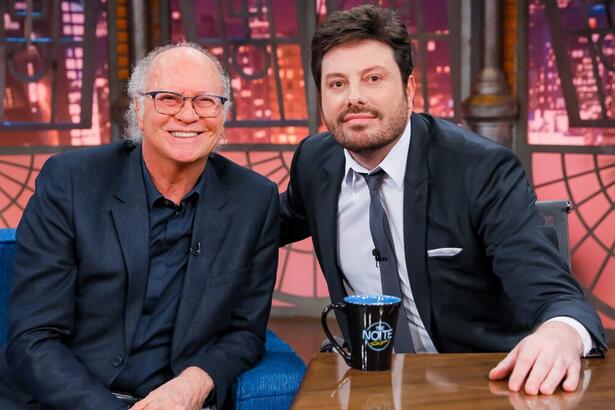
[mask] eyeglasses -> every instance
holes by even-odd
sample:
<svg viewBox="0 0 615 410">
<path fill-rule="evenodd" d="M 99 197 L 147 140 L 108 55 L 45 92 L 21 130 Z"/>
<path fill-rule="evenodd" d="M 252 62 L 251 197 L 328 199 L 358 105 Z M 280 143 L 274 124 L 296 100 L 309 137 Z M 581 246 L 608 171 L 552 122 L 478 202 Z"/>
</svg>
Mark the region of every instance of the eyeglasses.
<svg viewBox="0 0 615 410">
<path fill-rule="evenodd" d="M 228 98 L 221 96 L 205 94 L 192 97 L 184 96 L 177 93 L 166 91 L 151 91 L 140 94 L 151 97 L 153 101 L 155 110 L 159 113 L 165 115 L 176 115 L 182 110 L 185 100 L 191 100 L 194 111 L 200 118 L 210 118 L 217 117 L 220 112 L 222 107 L 228 100 Z"/>
</svg>

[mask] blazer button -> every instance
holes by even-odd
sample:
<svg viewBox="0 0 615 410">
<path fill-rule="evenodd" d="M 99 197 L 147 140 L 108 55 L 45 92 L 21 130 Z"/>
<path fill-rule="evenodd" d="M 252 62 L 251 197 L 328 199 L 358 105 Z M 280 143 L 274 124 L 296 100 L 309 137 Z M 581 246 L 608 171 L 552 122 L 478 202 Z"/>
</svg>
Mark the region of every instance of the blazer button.
<svg viewBox="0 0 615 410">
<path fill-rule="evenodd" d="M 122 366 L 124 363 L 124 358 L 122 355 L 118 355 L 113 359 L 112 364 L 113 366 L 117 368 Z"/>
</svg>

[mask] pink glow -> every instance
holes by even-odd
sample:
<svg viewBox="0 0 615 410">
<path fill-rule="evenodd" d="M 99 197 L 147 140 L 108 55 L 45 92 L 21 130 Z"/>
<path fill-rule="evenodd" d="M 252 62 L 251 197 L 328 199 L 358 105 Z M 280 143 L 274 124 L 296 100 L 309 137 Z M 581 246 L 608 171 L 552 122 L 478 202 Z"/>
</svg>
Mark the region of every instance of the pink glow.
<svg viewBox="0 0 615 410">
<path fill-rule="evenodd" d="M 541 185 L 547 182 L 558 180 L 562 178 L 563 174 L 561 161 L 561 157 L 559 154 L 545 153 L 537 153 L 532 156 L 532 169 L 536 169 L 540 167 L 551 170 L 547 173 L 540 173 L 534 176 L 534 185 Z"/>
</svg>

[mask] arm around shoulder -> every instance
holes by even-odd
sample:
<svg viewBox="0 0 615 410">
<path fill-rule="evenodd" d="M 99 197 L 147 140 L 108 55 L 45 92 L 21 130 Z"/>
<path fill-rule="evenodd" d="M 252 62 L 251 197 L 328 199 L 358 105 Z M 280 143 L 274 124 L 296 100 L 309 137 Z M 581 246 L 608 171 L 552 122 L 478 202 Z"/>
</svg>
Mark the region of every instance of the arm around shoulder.
<svg viewBox="0 0 615 410">
<path fill-rule="evenodd" d="M 279 245 L 283 246 L 293 242 L 297 242 L 310 236 L 304 200 L 301 190 L 301 150 L 305 141 L 304 139 L 297 148 L 293 156 L 290 171 L 290 178 L 287 190 L 280 194 L 280 241 Z"/>
</svg>

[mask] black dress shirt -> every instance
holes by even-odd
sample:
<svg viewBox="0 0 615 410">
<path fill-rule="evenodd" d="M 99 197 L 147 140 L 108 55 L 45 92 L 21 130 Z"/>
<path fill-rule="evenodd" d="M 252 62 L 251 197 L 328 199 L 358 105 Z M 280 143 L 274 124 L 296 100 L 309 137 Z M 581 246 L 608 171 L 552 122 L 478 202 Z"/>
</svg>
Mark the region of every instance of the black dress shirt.
<svg viewBox="0 0 615 410">
<path fill-rule="evenodd" d="M 149 246 L 150 252 L 147 285 L 142 312 L 125 366 L 112 385 L 112 390 L 127 392 L 139 397 L 144 397 L 152 390 L 174 377 L 169 364 L 173 330 L 187 263 L 190 254 L 192 227 L 197 203 L 202 191 L 202 176 L 197 182 L 192 190 L 177 204 L 163 197 L 153 183 L 145 165 L 142 160 L 143 177 L 146 189 L 149 217 Z"/>
</svg>

